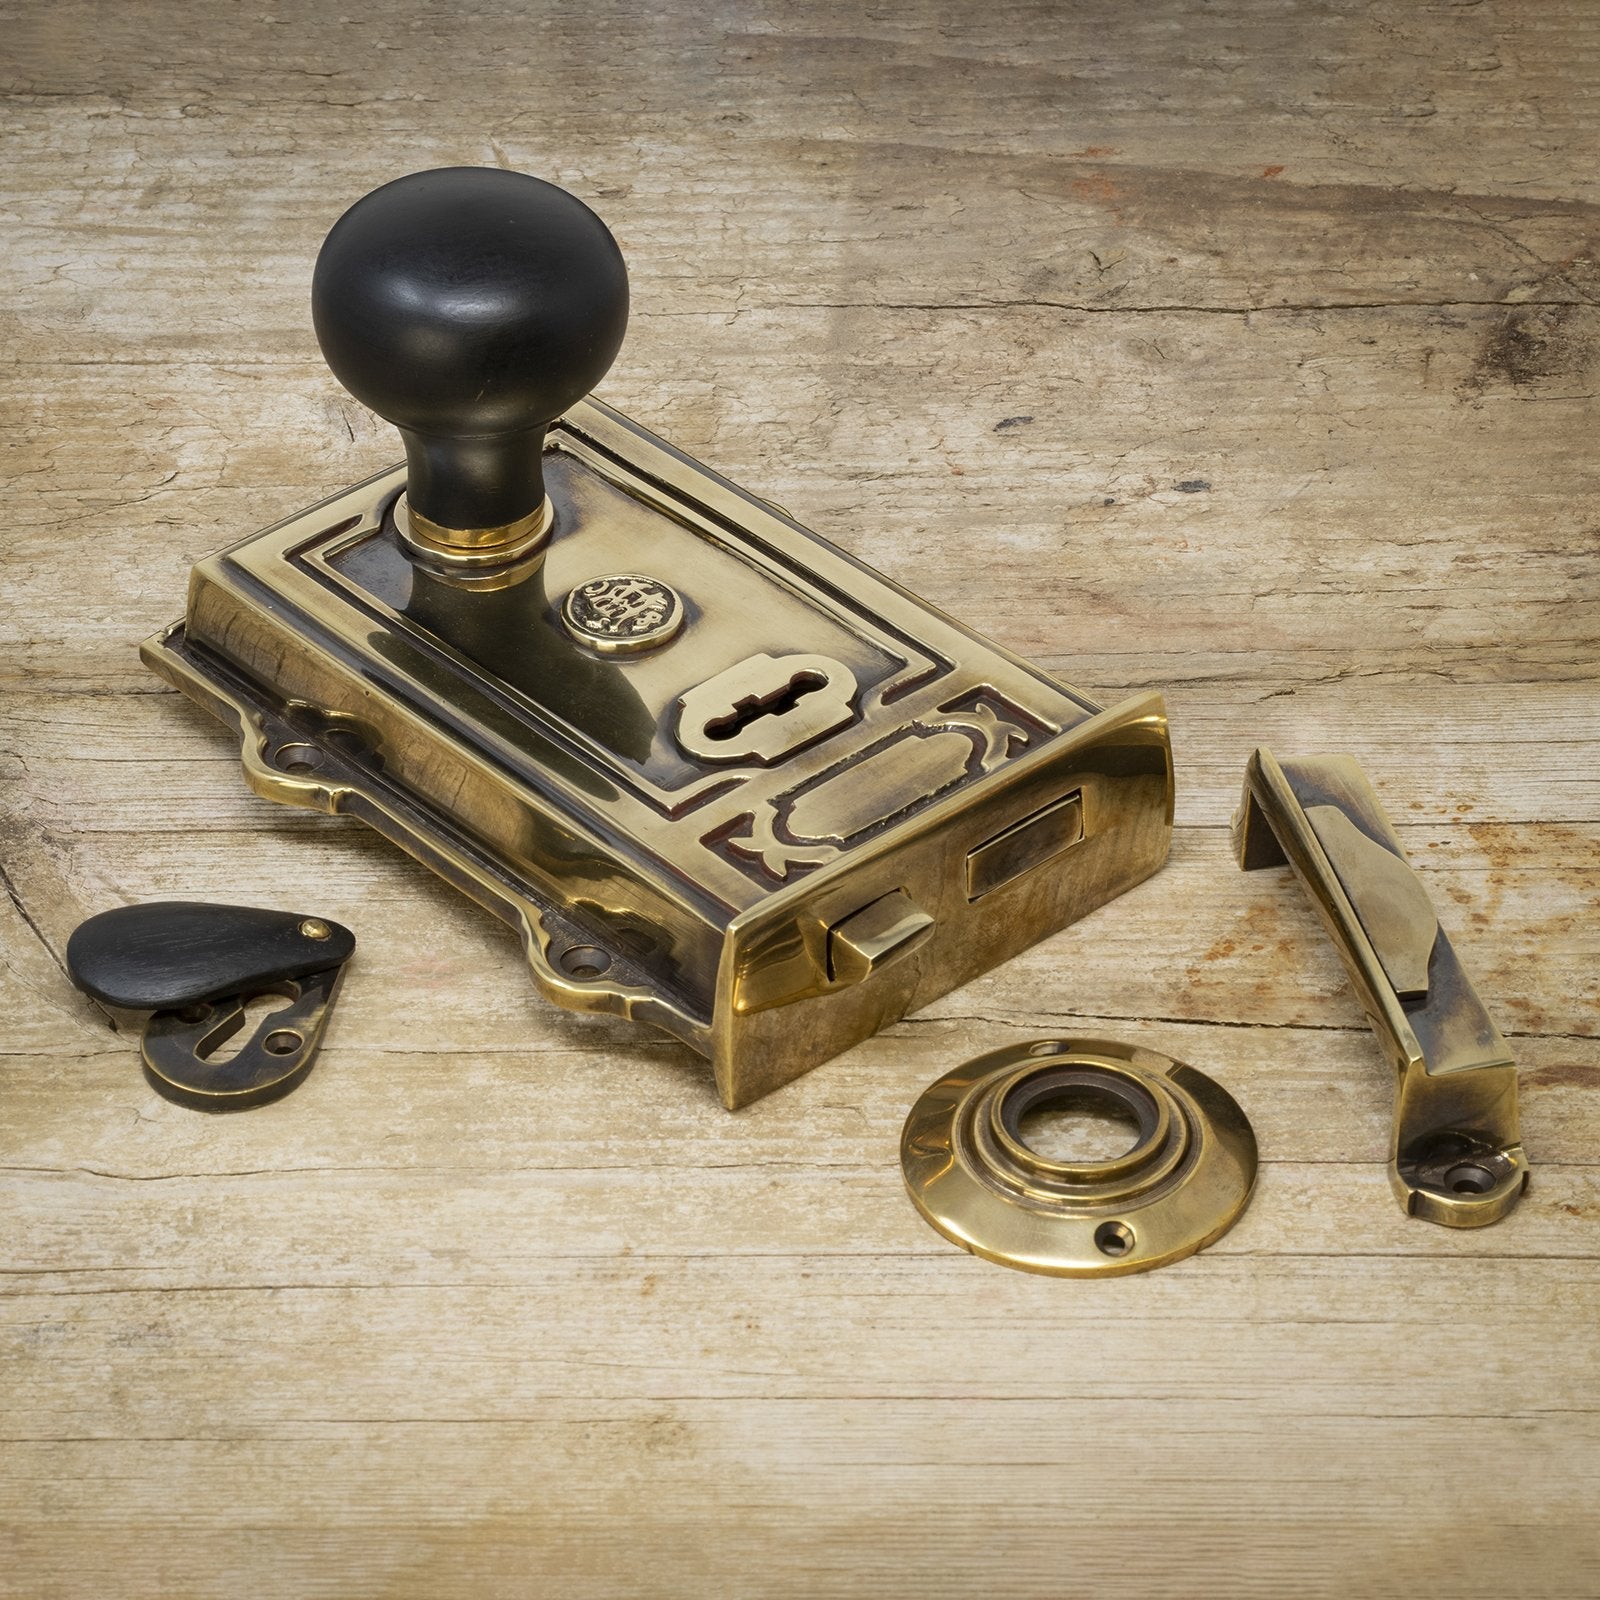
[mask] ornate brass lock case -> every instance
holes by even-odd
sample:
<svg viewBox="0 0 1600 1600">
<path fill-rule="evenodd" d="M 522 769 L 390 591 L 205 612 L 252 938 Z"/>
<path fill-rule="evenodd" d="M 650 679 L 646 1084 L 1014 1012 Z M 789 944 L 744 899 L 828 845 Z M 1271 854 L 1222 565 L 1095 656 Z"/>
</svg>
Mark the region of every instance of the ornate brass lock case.
<svg viewBox="0 0 1600 1600">
<path fill-rule="evenodd" d="M 558 1004 L 656 1022 L 711 1058 L 728 1106 L 751 1101 L 1126 889 L 1164 860 L 1172 822 L 1170 757 L 1160 700 L 1150 695 L 1108 713 L 966 631 L 587 395 L 620 348 L 629 304 L 624 258 L 605 224 L 572 195 L 535 177 L 494 168 L 447 168 L 398 178 L 354 204 L 330 231 L 313 274 L 312 322 L 336 376 L 400 430 L 407 462 L 196 566 L 185 621 L 147 644 L 149 665 L 238 728 L 247 780 L 268 798 L 360 816 L 519 928 L 538 983 Z"/>
<path fill-rule="evenodd" d="M 186 618 L 144 646 L 148 665 L 239 731 L 246 780 L 269 799 L 360 817 L 519 929 L 538 985 L 556 1004 L 656 1023 L 712 1059 L 723 1102 L 744 1105 L 1116 896 L 1158 868 L 1169 848 L 1172 770 L 1161 699 L 1147 694 L 1108 711 L 969 632 L 594 400 L 574 406 L 548 433 L 544 467 L 555 523 L 541 550 L 522 566 L 483 575 L 434 571 L 411 556 L 394 519 L 405 471 L 398 467 L 195 566 Z"/>
</svg>

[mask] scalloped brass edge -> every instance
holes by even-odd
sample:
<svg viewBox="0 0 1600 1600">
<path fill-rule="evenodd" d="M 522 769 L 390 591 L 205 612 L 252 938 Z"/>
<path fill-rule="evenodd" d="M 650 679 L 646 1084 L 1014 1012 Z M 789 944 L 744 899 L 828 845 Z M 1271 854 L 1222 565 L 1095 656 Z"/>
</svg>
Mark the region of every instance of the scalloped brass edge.
<svg viewBox="0 0 1600 1600">
<path fill-rule="evenodd" d="M 173 645 L 185 626 L 178 621 L 141 645 L 144 664 L 237 732 L 243 776 L 251 791 L 268 800 L 334 815 L 347 814 L 371 827 L 516 929 L 536 986 L 551 1003 L 572 1011 L 614 1015 L 659 1026 L 701 1053 L 709 1053 L 709 1026 L 648 985 L 576 977 L 562 970 L 557 949 L 598 949 L 579 924 L 546 905 L 489 860 L 444 819 L 429 812 L 409 793 L 402 805 L 375 782 L 365 781 L 328 742 L 291 727 L 222 684 L 215 676 L 201 675 Z M 271 755 L 299 745 L 316 749 L 318 770 L 302 774 L 280 768 Z"/>
</svg>

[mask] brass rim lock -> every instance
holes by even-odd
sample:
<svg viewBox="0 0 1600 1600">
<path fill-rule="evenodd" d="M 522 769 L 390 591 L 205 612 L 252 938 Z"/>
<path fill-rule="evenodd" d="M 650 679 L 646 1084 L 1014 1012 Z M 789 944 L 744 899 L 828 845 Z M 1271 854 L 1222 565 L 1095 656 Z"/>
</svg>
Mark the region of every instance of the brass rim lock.
<svg viewBox="0 0 1600 1600">
<path fill-rule="evenodd" d="M 913 1107 L 902 1134 L 901 1164 L 913 1203 L 936 1231 L 980 1257 L 1030 1272 L 1075 1277 L 1127 1274 L 1166 1265 L 1203 1249 L 1235 1224 L 1248 1202 L 1257 1172 L 1257 1147 L 1248 1119 L 1228 1091 L 1195 1068 L 1148 1049 L 1100 1040 L 1057 1039 L 1007 1047 L 975 1058 L 932 1084 Z M 1028 1114 L 1053 1106 L 1112 1110 L 1136 1129 L 1131 1147 L 1105 1160 L 1055 1159 L 1030 1146 L 1022 1131 Z"/>
<path fill-rule="evenodd" d="M 1172 769 L 1162 700 L 1146 693 L 1109 709 L 983 639 L 592 397 L 622 343 L 628 308 L 627 266 L 605 223 L 576 197 L 527 174 L 470 166 L 407 175 L 358 200 L 331 228 L 312 276 L 312 321 L 329 366 L 355 398 L 397 426 L 406 460 L 196 563 L 185 617 L 145 645 L 145 661 L 233 731 L 247 783 L 265 799 L 358 818 L 515 928 L 535 984 L 555 1004 L 662 1028 L 709 1059 L 723 1104 L 745 1106 L 1128 890 L 1160 868 L 1172 837 Z"/>
<path fill-rule="evenodd" d="M 140 1049 L 146 1078 L 164 1097 L 191 1108 L 216 1112 L 246 1109 L 283 1097 L 310 1073 L 355 940 L 349 929 L 320 917 L 262 909 L 187 902 L 159 902 L 115 908 L 82 922 L 69 939 L 65 960 L 74 985 L 101 1003 L 119 1010 L 149 1013 Z M 249 1003 L 271 996 L 285 1003 L 259 1019 L 249 1040 L 229 1055 L 222 1049 L 246 1025 Z"/>
</svg>

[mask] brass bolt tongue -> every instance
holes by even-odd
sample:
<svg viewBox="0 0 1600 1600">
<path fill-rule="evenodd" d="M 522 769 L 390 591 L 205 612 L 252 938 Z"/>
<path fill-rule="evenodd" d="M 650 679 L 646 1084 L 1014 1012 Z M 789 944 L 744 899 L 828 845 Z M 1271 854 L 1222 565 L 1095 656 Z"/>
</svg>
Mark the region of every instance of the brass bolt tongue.
<svg viewBox="0 0 1600 1600">
<path fill-rule="evenodd" d="M 979 1256 L 1027 1271 L 1064 1276 L 1112 1275 L 1147 1270 L 1188 1256 L 1215 1240 L 1238 1220 L 1248 1202 L 1258 1166 L 1255 1139 L 1243 1111 L 1222 1087 L 1192 1067 L 1149 1050 L 1107 1041 L 1065 1039 L 1012 1046 L 976 1058 L 932 1084 L 913 1107 L 902 1134 L 901 1165 L 912 1201 L 935 1230 Z M 1130 1127 L 1131 1147 L 1106 1159 L 1059 1159 L 1040 1153 L 1026 1140 L 1025 1117 L 1051 1106 L 1093 1106 L 1111 1110 Z"/>
</svg>

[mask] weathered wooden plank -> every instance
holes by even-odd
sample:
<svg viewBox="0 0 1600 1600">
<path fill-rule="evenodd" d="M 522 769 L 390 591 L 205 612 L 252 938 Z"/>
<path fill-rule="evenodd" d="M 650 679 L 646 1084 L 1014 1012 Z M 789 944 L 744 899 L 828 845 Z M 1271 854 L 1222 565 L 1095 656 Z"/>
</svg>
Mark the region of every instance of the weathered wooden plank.
<svg viewBox="0 0 1600 1600">
<path fill-rule="evenodd" d="M 1074 1419 L 1031 1400 L 698 1403 L 674 1400 L 563 1407 L 525 1400 L 513 1413 L 438 1422 L 300 1421 L 260 1434 L 11 1448 L 9 1459 L 60 1498 L 128 1507 L 71 1544 L 30 1526 L 14 1544 L 25 1570 L 48 1574 L 39 1595 L 73 1597 L 105 1585 L 130 1593 L 288 1592 L 316 1596 L 522 1593 L 546 1587 L 581 1596 L 718 1592 L 768 1596 L 898 1592 L 911 1579 L 919 1594 L 961 1600 L 1003 1576 L 1007 1594 L 1050 1600 L 1067 1584 L 1114 1596 L 1209 1593 L 1273 1600 L 1303 1539 L 1319 1546 L 1302 1593 L 1392 1596 L 1492 1582 L 1561 1600 L 1585 1600 L 1593 1591 L 1592 1471 L 1555 1471 L 1550 1449 L 1571 1438 L 1594 1447 L 1593 1420 L 1564 1413 L 1415 1419 L 1391 1402 L 1379 1413 L 1277 1420 L 1248 1404 L 1193 1406 L 1165 1393 L 1129 1405 L 1114 1352 L 1101 1389 L 1074 1400 Z M 1512 1520 L 1500 1473 L 1451 1473 L 1428 1494 L 1396 1491 L 1439 1455 L 1452 1458 L 1465 1440 L 1539 1500 L 1537 1528 Z M 203 1481 L 217 1508 L 198 1539 L 195 1504 L 174 1498 L 172 1485 Z M 1284 1341 L 1292 1359 L 1314 1367 L 1318 1353 Z"/>
<path fill-rule="evenodd" d="M 966 1268 L 922 1222 L 901 1193 L 894 1127 L 883 1129 L 870 1166 L 837 1154 L 825 1119 L 812 1136 L 816 1153 L 797 1152 L 793 1129 L 783 1154 L 728 1149 L 682 1158 L 668 1148 L 643 1158 L 620 1139 L 601 1149 L 550 1152 L 531 1139 L 493 1170 L 435 1150 L 432 1161 L 401 1172 L 375 1164 L 382 1151 L 363 1152 L 352 1167 L 295 1167 L 280 1157 L 268 1171 L 201 1169 L 196 1177 L 12 1170 L 7 1186 L 27 1212 L 7 1248 L 8 1290 L 38 1282 L 74 1293 L 399 1283 L 508 1287 L 522 1280 L 528 1259 L 640 1256 L 670 1264 L 688 1259 L 766 1257 L 817 1263 L 832 1274 L 838 1262 L 926 1259 L 929 1271 L 996 1300 L 1013 1293 L 985 1263 Z M 1295 1163 L 1269 1162 L 1247 1219 L 1210 1249 L 1205 1259 L 1297 1257 L 1519 1262 L 1549 1258 L 1591 1259 L 1600 1245 L 1600 1179 L 1584 1164 L 1540 1168 L 1538 1193 L 1518 1208 L 1515 1226 L 1421 1237 L 1396 1206 L 1381 1162 Z M 513 1123 L 534 1114 L 526 1090 L 501 1095 Z M 944 1362 L 950 1351 L 935 1338 L 929 1359 Z M 1175 1279 L 1199 1283 L 1205 1264 Z M 975 1381 L 994 1381 L 986 1358 Z"/>
<path fill-rule="evenodd" d="M 410 1044 L 488 1043 L 487 1029 L 499 1028 L 503 1044 L 532 1028 L 564 1027 L 568 1041 L 634 1036 L 593 1018 L 545 1022 L 513 940 L 498 924 L 356 824 L 262 807 L 240 825 L 187 833 L 169 826 L 128 834 L 46 832 L 18 849 L 8 868 L 13 884 L 36 905 L 34 920 L 57 956 L 76 922 L 112 905 L 165 897 L 271 904 L 330 915 L 354 927 L 362 944 L 340 1014 L 352 1018 L 377 994 L 401 1031 L 433 1017 L 438 1032 Z M 1184 828 L 1162 873 L 1127 897 L 936 1003 L 930 1015 L 980 1014 L 1002 1025 L 1071 1016 L 1150 1017 L 1235 1025 L 1347 1026 L 1360 1022 L 1336 957 L 1290 873 L 1240 875 L 1221 828 Z M 1600 1035 L 1597 825 L 1403 824 L 1400 829 L 1474 978 L 1511 1035 Z M 418 985 L 410 996 L 386 992 L 395 983 Z M 51 1005 L 74 1005 L 55 993 Z"/>
<path fill-rule="evenodd" d="M 35 920 L 58 955 L 77 920 L 111 905 L 166 897 L 269 903 L 329 914 L 355 928 L 362 942 L 341 1017 L 360 1016 L 373 997 L 392 1018 L 389 1037 L 433 1017 L 439 1031 L 411 1045 L 487 1044 L 493 1028 L 504 1045 L 534 1029 L 565 1028 L 567 1042 L 634 1035 L 597 1019 L 545 1019 L 512 939 L 485 913 L 458 899 L 420 868 L 352 824 L 281 824 L 270 811 L 254 828 L 197 835 L 154 833 L 137 838 L 50 839 L 11 866 L 13 882 L 29 895 L 62 875 Z M 1220 829 L 1185 829 L 1164 872 L 1122 900 L 932 1006 L 931 1016 L 978 1014 L 1004 1025 L 1073 1016 L 1150 1017 L 1236 1025 L 1349 1027 L 1360 1022 L 1334 953 L 1288 872 L 1241 877 Z M 1595 828 L 1422 827 L 1402 828 L 1474 977 L 1511 1035 L 1598 1035 Z"/>
<path fill-rule="evenodd" d="M 624 238 L 661 241 L 636 272 L 689 292 L 691 305 L 732 309 L 803 272 L 824 299 L 860 299 L 862 283 L 891 299 L 1037 298 L 1186 305 L 1318 300 L 1493 299 L 1547 275 L 1571 299 L 1593 290 L 1593 263 L 1570 258 L 1592 233 L 1599 152 L 1593 118 L 1600 30 L 1582 0 L 1527 10 L 1495 6 L 1306 6 L 1167 4 L 1146 16 L 1109 2 L 1067 8 L 1006 2 L 973 14 L 915 5 L 901 15 L 801 8 L 641 14 L 635 5 L 485 5 L 452 34 L 447 60 L 413 46 L 439 25 L 418 0 L 336 20 L 286 6 L 270 17 L 228 17 L 229 54 L 211 49 L 215 18 L 152 46 L 84 0 L 16 19 L 11 56 L 19 145 L 34 170 L 75 158 L 97 174 L 93 195 L 32 184 L 22 191 L 43 255 L 63 271 L 55 306 L 115 293 L 119 323 L 171 348 L 215 348 L 219 337 L 247 356 L 282 348 L 270 298 L 253 292 L 217 323 L 189 316 L 193 228 L 223 214 L 235 224 L 204 242 L 219 293 L 299 268 L 349 194 L 410 165 L 500 161 L 541 167 L 603 199 Z M 1371 235 L 1375 249 L 1325 248 L 1353 229 Z M 683 270 L 711 243 L 721 270 Z M 82 262 L 83 241 L 111 257 L 101 269 Z M 135 260 L 143 271 L 118 283 L 113 267 Z M 149 272 L 150 251 L 176 272 Z"/>
<path fill-rule="evenodd" d="M 1347 680 L 1491 682 L 1594 677 L 1600 604 L 1583 578 L 1591 557 L 1595 456 L 1571 450 L 1551 414 L 1571 410 L 1574 425 L 1593 386 L 1588 351 L 1600 348 L 1592 309 L 1576 310 L 1568 363 L 1547 376 L 1480 382 L 1500 312 L 1377 311 L 1232 319 L 1171 312 L 1159 324 L 1060 312 L 762 311 L 727 322 L 676 323 L 667 349 L 633 348 L 607 396 L 966 620 L 1092 690 L 1205 681 L 1292 689 Z M 394 445 L 308 364 L 228 373 L 215 368 L 71 370 L 54 383 L 18 469 L 52 476 L 19 523 L 0 625 L 17 640 L 5 673 L 75 687 L 124 686 L 135 673 L 133 646 L 179 610 L 189 561 L 389 463 Z M 81 578 L 89 604 L 67 624 L 57 557 L 67 535 L 105 553 Z M 687 410 L 664 396 L 704 391 L 703 370 L 720 376 Z M 112 519 L 123 538 L 94 537 Z"/>
</svg>

